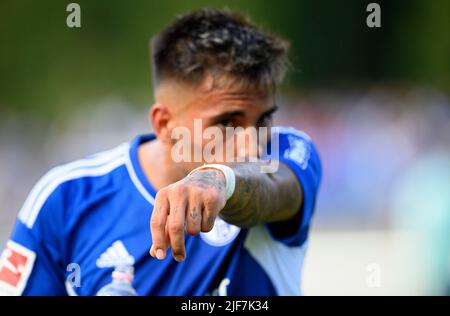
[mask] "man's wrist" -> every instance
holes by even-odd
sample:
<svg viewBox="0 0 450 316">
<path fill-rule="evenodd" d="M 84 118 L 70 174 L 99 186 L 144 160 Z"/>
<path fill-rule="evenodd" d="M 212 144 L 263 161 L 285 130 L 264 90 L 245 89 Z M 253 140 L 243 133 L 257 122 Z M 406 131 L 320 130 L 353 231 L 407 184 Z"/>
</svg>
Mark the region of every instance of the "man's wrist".
<svg viewBox="0 0 450 316">
<path fill-rule="evenodd" d="M 233 194 L 235 190 L 236 181 L 236 177 L 234 172 L 233 169 L 228 166 L 219 164 L 206 164 L 197 168 L 196 168 L 189 173 L 188 176 L 196 172 L 204 171 L 209 170 L 214 170 L 219 171 L 219 173 L 223 175 L 225 182 L 226 200 L 229 200 Z"/>
</svg>

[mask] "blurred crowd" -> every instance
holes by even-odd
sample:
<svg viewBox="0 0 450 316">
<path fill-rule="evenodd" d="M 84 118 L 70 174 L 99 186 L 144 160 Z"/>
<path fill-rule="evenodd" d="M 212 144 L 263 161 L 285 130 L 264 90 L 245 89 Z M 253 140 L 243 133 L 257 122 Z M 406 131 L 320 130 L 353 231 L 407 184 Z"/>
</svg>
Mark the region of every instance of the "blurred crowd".
<svg viewBox="0 0 450 316">
<path fill-rule="evenodd" d="M 319 149 L 323 163 L 324 175 L 319 197 L 315 225 L 324 228 L 388 228 L 392 225 L 395 195 L 398 186 L 418 161 L 434 155 L 448 162 L 450 147 L 450 106 L 448 96 L 437 91 L 421 90 L 391 90 L 375 88 L 369 90 L 350 92 L 322 91 L 308 92 L 299 97 L 286 96 L 277 100 L 282 107 L 275 117 L 275 124 L 295 127 L 308 133 L 315 141 Z M 115 145 L 120 142 L 130 140 L 135 134 L 148 132 L 152 129 L 147 120 L 147 108 L 139 109 L 116 100 L 85 107 L 80 111 L 73 110 L 68 116 L 48 122 L 37 121 L 30 117 L 2 117 L 0 127 L 0 206 L 8 213 L 15 213 L 32 185 L 48 168 Z M 435 173 L 444 177 L 446 170 L 440 170 Z M 444 163 L 433 168 L 446 168 Z"/>
<path fill-rule="evenodd" d="M 340 94 L 323 91 L 308 95 L 300 100 L 287 102 L 293 105 L 281 116 L 281 123 L 298 127 L 311 135 L 318 145 L 322 158 L 324 176 L 316 210 L 315 229 L 381 230 L 388 232 L 407 232 L 413 249 L 411 257 L 400 259 L 402 265 L 414 265 L 417 270 L 414 280 L 420 280 L 420 294 L 450 294 L 450 103 L 448 95 L 436 91 L 420 89 L 406 91 L 375 88 L 370 91 Z M 399 268 L 399 274 L 406 269 Z"/>
<path fill-rule="evenodd" d="M 324 173 L 314 220 L 314 231 L 341 230 L 389 230 L 410 229 L 421 234 L 421 248 L 429 253 L 423 267 L 430 271 L 430 278 L 434 278 L 433 286 L 446 284 L 450 268 L 450 105 L 449 96 L 441 92 L 424 89 L 407 90 L 376 87 L 369 89 L 350 91 L 334 91 L 322 90 L 305 92 L 295 96 L 286 94 L 276 100 L 281 106 L 275 118 L 275 124 L 295 127 L 308 133 L 315 140 L 321 155 Z M 118 100 L 109 100 L 102 103 L 82 107 L 78 110 L 69 111 L 69 115 L 48 121 L 41 121 L 31 117 L 0 117 L 0 244 L 4 244 L 10 233 L 16 215 L 33 184 L 51 167 L 112 147 L 122 142 L 130 140 L 137 134 L 152 131 L 147 119 L 147 109 L 134 107 Z M 421 250 L 419 260 L 424 257 Z"/>
<path fill-rule="evenodd" d="M 310 134 L 317 144 L 322 157 L 324 175 L 318 205 L 316 224 L 322 227 L 365 228 L 388 228 L 392 223 L 393 201 L 395 197 L 396 188 L 419 160 L 434 154 L 441 156 L 444 161 L 450 159 L 450 103 L 448 96 L 437 91 L 419 90 L 402 91 L 374 88 L 370 90 L 340 93 L 321 91 L 305 95 L 300 99 L 287 101 L 286 108 L 280 115 L 279 124 L 294 126 Z M 443 178 L 446 170 L 441 170 Z"/>
</svg>

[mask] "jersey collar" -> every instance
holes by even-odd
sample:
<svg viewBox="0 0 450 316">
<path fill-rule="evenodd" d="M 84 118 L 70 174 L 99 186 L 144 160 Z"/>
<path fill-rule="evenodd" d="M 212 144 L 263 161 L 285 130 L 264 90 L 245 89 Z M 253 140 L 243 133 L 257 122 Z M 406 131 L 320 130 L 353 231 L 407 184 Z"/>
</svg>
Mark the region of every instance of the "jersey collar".
<svg viewBox="0 0 450 316">
<path fill-rule="evenodd" d="M 146 142 L 156 139 L 156 134 L 146 134 L 144 135 L 139 135 L 131 142 L 129 151 L 130 161 L 129 166 L 127 166 L 129 170 L 130 176 L 132 180 L 136 187 L 145 198 L 152 204 L 154 204 L 154 199 L 156 195 L 156 190 L 145 175 L 142 167 L 139 162 L 138 155 L 138 149 L 140 145 Z"/>
</svg>

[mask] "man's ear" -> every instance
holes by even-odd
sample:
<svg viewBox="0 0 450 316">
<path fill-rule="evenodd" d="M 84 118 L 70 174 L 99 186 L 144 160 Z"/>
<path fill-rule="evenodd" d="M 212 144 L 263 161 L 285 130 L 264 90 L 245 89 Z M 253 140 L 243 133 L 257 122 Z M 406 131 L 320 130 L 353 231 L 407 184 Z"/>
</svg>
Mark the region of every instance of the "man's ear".
<svg viewBox="0 0 450 316">
<path fill-rule="evenodd" d="M 170 136 L 169 123 L 171 116 L 170 112 L 168 111 L 167 107 L 160 103 L 155 103 L 151 108 L 149 112 L 149 119 L 153 127 L 155 133 L 159 140 L 163 142 L 170 142 Z"/>
</svg>

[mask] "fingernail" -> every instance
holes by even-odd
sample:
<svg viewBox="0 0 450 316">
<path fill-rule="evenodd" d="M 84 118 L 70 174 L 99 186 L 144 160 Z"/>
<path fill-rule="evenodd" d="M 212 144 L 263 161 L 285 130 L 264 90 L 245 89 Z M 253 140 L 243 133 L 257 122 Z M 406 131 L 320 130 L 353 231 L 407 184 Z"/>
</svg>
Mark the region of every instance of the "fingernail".
<svg viewBox="0 0 450 316">
<path fill-rule="evenodd" d="M 179 255 L 175 256 L 174 258 L 177 262 L 181 262 L 184 261 L 185 258 L 183 257 L 185 256 Z"/>
<path fill-rule="evenodd" d="M 156 251 L 156 255 L 157 259 L 162 260 L 165 258 L 164 251 L 160 249 L 157 249 Z"/>
<path fill-rule="evenodd" d="M 152 245 L 149 251 L 150 256 L 154 257 L 152 256 L 154 256 L 153 253 L 153 245 Z"/>
</svg>

